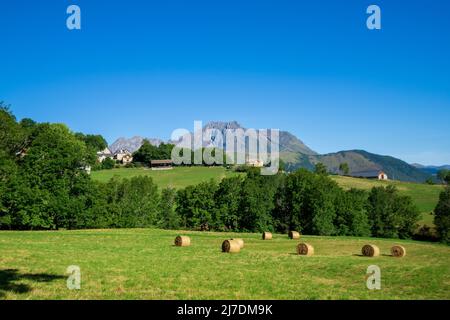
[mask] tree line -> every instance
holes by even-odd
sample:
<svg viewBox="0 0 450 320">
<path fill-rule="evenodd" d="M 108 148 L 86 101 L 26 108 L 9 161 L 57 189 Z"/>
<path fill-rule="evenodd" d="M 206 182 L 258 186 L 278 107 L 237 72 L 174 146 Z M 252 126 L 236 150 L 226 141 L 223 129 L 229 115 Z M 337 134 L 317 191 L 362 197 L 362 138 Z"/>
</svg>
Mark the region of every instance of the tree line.
<svg viewBox="0 0 450 320">
<path fill-rule="evenodd" d="M 364 236 L 399 238 L 410 238 L 415 232 L 420 215 L 411 198 L 402 195 L 393 187 L 377 187 L 368 192 L 354 189 L 346 191 L 340 187 L 321 170 L 312 172 L 302 169 L 290 174 L 281 173 L 274 176 L 262 176 L 256 168 L 247 169 L 245 174 L 221 180 L 206 182 L 179 190 L 169 189 L 160 190 L 150 177 L 137 177 L 130 179 L 113 179 L 106 183 L 94 182 L 84 169 L 96 162 L 95 151 L 104 145 L 99 137 L 73 133 L 63 124 L 36 123 L 28 118 L 18 122 L 6 106 L 0 106 L 0 229 L 29 230 L 49 230 L 62 229 L 157 227 L 171 229 L 214 230 L 218 231 L 255 232 L 265 231 L 286 232 L 296 230 L 306 234 L 321 235 Z M 436 209 L 436 228 L 442 240 L 449 242 L 450 218 L 450 192 L 448 187 L 443 193 Z"/>
<path fill-rule="evenodd" d="M 176 210 L 181 226 L 188 229 L 246 232 L 272 231 L 286 233 L 290 230 L 296 230 L 306 234 L 318 235 L 357 236 L 367 236 L 397 238 L 410 238 L 414 233 L 420 214 L 409 197 L 400 195 L 394 187 L 376 187 L 369 192 L 353 189 L 347 191 L 341 188 L 329 176 L 313 173 L 303 168 L 289 175 L 263 176 L 256 170 L 249 171 L 246 176 L 227 178 L 218 183 L 211 181 L 188 187 L 178 192 L 176 196 Z"/>
</svg>

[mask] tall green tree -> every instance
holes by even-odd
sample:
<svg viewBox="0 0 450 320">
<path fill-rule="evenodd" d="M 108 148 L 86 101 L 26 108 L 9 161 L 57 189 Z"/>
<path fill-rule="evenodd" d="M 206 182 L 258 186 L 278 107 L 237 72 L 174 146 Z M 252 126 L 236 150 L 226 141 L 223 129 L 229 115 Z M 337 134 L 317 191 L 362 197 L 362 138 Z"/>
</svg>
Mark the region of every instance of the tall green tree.
<svg viewBox="0 0 450 320">
<path fill-rule="evenodd" d="M 8 106 L 2 102 L 0 102 L 0 149 L 7 155 L 13 157 L 25 147 L 26 137 L 24 132 L 21 127 L 17 122 L 15 116 L 11 112 Z"/>
<path fill-rule="evenodd" d="M 341 163 L 339 166 L 339 171 L 344 175 L 348 175 L 350 170 L 349 167 L 348 163 Z"/>
<path fill-rule="evenodd" d="M 336 183 L 328 177 L 321 174 L 315 174 L 305 169 L 301 169 L 289 175 L 279 191 L 277 198 L 275 213 L 277 220 L 278 228 L 282 231 L 293 230 L 297 230 L 307 234 L 331 235 L 335 233 L 334 220 L 336 215 L 335 204 L 336 193 L 340 190 Z"/>
<path fill-rule="evenodd" d="M 123 179 L 118 185 L 114 198 L 113 206 L 115 207 L 116 217 L 115 222 L 119 228 L 143 228 L 157 225 L 159 209 L 159 195 L 157 186 L 150 177 L 141 176 L 128 179 Z"/>
<path fill-rule="evenodd" d="M 153 146 L 148 140 L 144 140 L 142 145 L 138 151 L 133 154 L 133 162 L 137 162 L 142 163 L 149 166 L 152 160 L 162 160 L 171 159 L 171 155 L 174 144 L 168 144 L 162 143 L 158 146 Z"/>
<path fill-rule="evenodd" d="M 75 136 L 85 143 L 87 147 L 92 149 L 96 152 L 104 150 L 108 145 L 106 140 L 105 140 L 103 136 L 99 135 L 95 135 L 89 134 L 86 135 L 82 133 L 76 133 Z"/>
<path fill-rule="evenodd" d="M 249 170 L 242 186 L 240 209 L 241 219 L 240 217 L 242 231 L 243 230 L 255 232 L 267 231 L 267 230 L 271 231 L 275 230 L 272 212 L 275 207 L 275 196 L 279 187 L 281 184 L 282 175 L 264 176 L 260 174 L 260 171 L 254 168 L 256 170 Z"/>
<path fill-rule="evenodd" d="M 227 178 L 223 179 L 219 185 L 215 195 L 215 227 L 217 230 L 230 231 L 239 231 L 241 215 L 240 210 L 241 196 L 243 179 L 239 176 L 237 177 Z"/>
<path fill-rule="evenodd" d="M 322 175 L 326 175 L 328 174 L 328 170 L 326 166 L 322 163 L 320 162 L 315 165 L 315 170 L 313 171 L 317 174 Z"/>
<path fill-rule="evenodd" d="M 185 227 L 197 229 L 207 230 L 215 224 L 213 213 L 215 209 L 215 195 L 217 188 L 217 184 L 212 180 L 208 182 L 204 182 L 194 186 L 190 186 L 177 192 L 177 214 L 180 216 Z"/>
<path fill-rule="evenodd" d="M 88 152 L 85 144 L 76 138 L 64 125 L 54 124 L 41 124 L 33 131 L 33 140 L 29 142 L 26 152 L 22 156 L 17 158 L 18 169 L 16 175 L 8 184 L 9 193 L 3 199 L 3 206 L 7 208 L 9 219 L 12 228 L 21 229 L 56 229 L 62 227 L 70 227 L 70 217 L 80 213 L 84 208 L 82 202 L 84 189 L 90 180 L 85 170 L 86 166 L 92 164 L 94 156 Z"/>
<path fill-rule="evenodd" d="M 435 223 L 438 236 L 441 241 L 445 243 L 450 244 L 450 188 L 448 185 L 446 188 L 440 195 L 439 201 L 434 211 L 435 215 L 434 223 Z"/>
<path fill-rule="evenodd" d="M 160 203 L 159 206 L 159 217 L 158 226 L 164 229 L 178 229 L 180 226 L 180 218 L 175 210 L 176 202 L 176 190 L 172 188 L 167 188 L 162 190 Z"/>
<path fill-rule="evenodd" d="M 336 234 L 343 236 L 352 236 L 367 237 L 371 235 L 370 226 L 367 209 L 367 199 L 368 195 L 366 191 L 362 190 L 352 189 L 347 191 L 340 191 L 335 203 L 336 209 L 336 216 L 335 220 Z"/>
<path fill-rule="evenodd" d="M 368 212 L 369 220 L 372 224 L 371 228 L 372 236 L 388 238 L 410 238 L 416 229 L 420 214 L 417 208 L 413 203 L 411 198 L 406 196 L 402 196 L 398 194 L 398 190 L 392 186 L 385 187 L 373 187 L 368 198 Z"/>
</svg>

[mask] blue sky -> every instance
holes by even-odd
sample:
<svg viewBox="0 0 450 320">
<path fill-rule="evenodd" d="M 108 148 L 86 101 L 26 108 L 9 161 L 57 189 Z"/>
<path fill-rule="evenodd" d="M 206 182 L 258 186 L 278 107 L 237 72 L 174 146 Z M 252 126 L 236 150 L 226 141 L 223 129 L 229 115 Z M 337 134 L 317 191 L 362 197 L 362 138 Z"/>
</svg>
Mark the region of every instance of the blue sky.
<svg viewBox="0 0 450 320">
<path fill-rule="evenodd" d="M 102 134 L 110 142 L 121 136 L 130 137 L 135 135 L 168 138 L 174 128 L 193 129 L 193 120 L 237 120 L 247 128 L 278 128 L 292 132 L 313 149 L 321 153 L 350 149 L 363 149 L 376 153 L 392 155 L 407 161 L 428 164 L 450 163 L 450 7 L 448 0 L 423 1 L 352 1 L 220 0 L 114 1 L 83 0 L 33 1 L 16 0 L 0 2 L 0 99 L 8 103 L 18 118 L 29 117 L 38 121 L 65 122 L 75 131 Z M 382 12 L 382 30 L 372 32 L 366 28 L 366 8 L 371 4 L 380 5 Z M 66 27 L 66 9 L 72 3 L 81 7 L 82 30 L 69 31 Z"/>
</svg>

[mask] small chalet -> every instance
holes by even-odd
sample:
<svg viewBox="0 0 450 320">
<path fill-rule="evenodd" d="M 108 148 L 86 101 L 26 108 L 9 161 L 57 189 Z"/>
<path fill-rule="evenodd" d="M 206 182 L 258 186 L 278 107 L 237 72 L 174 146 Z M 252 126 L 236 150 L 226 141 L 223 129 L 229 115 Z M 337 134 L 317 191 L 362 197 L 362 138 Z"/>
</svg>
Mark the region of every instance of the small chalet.
<svg viewBox="0 0 450 320">
<path fill-rule="evenodd" d="M 150 164 L 153 171 L 154 170 L 169 170 L 173 169 L 173 161 L 171 160 L 152 160 Z"/>
<path fill-rule="evenodd" d="M 354 172 L 350 173 L 350 176 L 360 178 L 372 179 L 381 180 L 388 180 L 388 177 L 386 173 L 382 171 L 378 170 L 370 170 L 366 171 Z"/>
</svg>

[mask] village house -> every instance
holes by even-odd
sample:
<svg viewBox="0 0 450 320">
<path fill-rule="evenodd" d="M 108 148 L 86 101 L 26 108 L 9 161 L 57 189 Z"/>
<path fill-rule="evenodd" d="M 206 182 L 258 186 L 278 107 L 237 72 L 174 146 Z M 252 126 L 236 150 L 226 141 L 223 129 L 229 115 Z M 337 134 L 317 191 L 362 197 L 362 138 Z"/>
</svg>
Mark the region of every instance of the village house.
<svg viewBox="0 0 450 320">
<path fill-rule="evenodd" d="M 108 147 L 101 151 L 97 152 L 97 158 L 98 162 L 102 163 L 106 158 L 113 158 L 113 155 L 109 148 Z"/>
<path fill-rule="evenodd" d="M 262 168 L 264 166 L 264 162 L 260 160 L 257 160 L 251 159 L 246 161 L 246 165 L 249 166 L 258 168 Z"/>
<path fill-rule="evenodd" d="M 388 180 L 388 175 L 384 172 L 380 170 L 367 170 L 369 171 L 352 172 L 350 175 L 350 176 L 360 178 L 372 179 L 383 180 Z"/>
<path fill-rule="evenodd" d="M 114 155 L 114 159 L 119 162 L 123 164 L 127 164 L 132 162 L 133 160 L 132 153 L 125 149 L 121 149 L 121 150 L 116 151 Z"/>
</svg>

